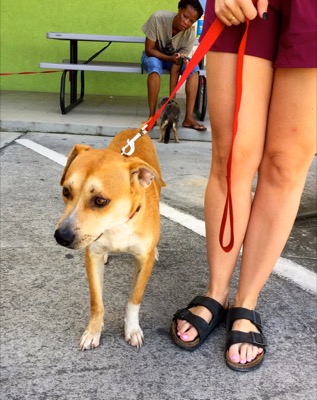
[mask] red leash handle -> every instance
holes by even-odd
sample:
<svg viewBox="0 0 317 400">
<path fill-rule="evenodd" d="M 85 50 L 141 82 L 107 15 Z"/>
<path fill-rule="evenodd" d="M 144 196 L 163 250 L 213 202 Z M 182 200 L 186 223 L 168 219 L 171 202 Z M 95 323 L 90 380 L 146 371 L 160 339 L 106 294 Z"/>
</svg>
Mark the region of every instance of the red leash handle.
<svg viewBox="0 0 317 400">
<path fill-rule="evenodd" d="M 222 219 L 219 236 L 219 241 L 222 248 L 225 252 L 229 252 L 232 250 L 234 243 L 234 228 L 233 207 L 231 187 L 231 178 L 232 160 L 234 141 L 237 133 L 238 125 L 238 119 L 240 106 L 241 102 L 243 81 L 243 64 L 248 32 L 249 26 L 249 20 L 246 20 L 246 26 L 244 34 L 240 43 L 237 59 L 236 84 L 236 94 L 233 127 L 231 148 L 227 164 L 227 196 Z M 224 246 L 224 238 L 225 230 L 227 223 L 228 216 L 229 214 L 230 230 L 230 239 L 228 244 Z"/>
</svg>

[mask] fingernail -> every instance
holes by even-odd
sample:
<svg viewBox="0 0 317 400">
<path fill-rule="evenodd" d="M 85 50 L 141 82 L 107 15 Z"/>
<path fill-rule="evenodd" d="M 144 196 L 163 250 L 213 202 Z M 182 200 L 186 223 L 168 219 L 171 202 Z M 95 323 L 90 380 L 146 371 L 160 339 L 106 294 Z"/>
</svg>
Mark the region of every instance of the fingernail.
<svg viewBox="0 0 317 400">
<path fill-rule="evenodd" d="M 265 11 L 262 15 L 262 19 L 265 21 L 266 21 L 268 17 L 268 13 L 266 12 Z"/>
</svg>

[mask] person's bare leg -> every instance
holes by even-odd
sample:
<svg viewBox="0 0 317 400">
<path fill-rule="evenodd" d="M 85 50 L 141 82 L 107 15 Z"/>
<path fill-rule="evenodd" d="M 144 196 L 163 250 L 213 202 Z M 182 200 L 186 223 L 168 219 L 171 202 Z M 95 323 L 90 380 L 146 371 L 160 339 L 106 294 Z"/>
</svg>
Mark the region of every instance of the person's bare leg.
<svg viewBox="0 0 317 400">
<path fill-rule="evenodd" d="M 178 82 L 178 81 L 180 74 L 180 65 L 174 64 L 173 64 L 170 71 L 170 94 L 172 93 Z"/>
<path fill-rule="evenodd" d="M 185 86 L 186 101 L 186 105 L 185 114 L 183 122 L 183 126 L 187 126 L 198 125 L 198 123 L 194 118 L 193 116 L 196 98 L 198 90 L 199 79 L 199 75 L 198 72 L 194 73 L 191 77 L 187 79 Z"/>
<path fill-rule="evenodd" d="M 235 297 L 234 306 L 255 309 L 258 297 L 285 245 L 295 220 L 308 170 L 316 150 L 316 69 L 278 69 L 275 73 L 273 90 L 268 122 L 265 148 L 262 162 L 259 170 L 258 183 L 246 236 L 243 247 L 243 253 L 238 290 Z M 235 362 L 245 363 L 254 359 L 258 352 L 256 347 L 247 344 L 237 344 L 230 347 L 228 356 Z M 254 330 L 254 326 L 247 320 L 237 320 L 232 329 L 248 332 Z"/>
<path fill-rule="evenodd" d="M 239 127 L 234 146 L 234 154 L 232 170 L 232 189 L 235 214 L 235 244 L 233 250 L 229 253 L 225 253 L 221 248 L 219 242 L 219 232 L 226 194 L 227 161 L 231 146 L 232 130 L 235 101 L 236 54 L 218 53 L 209 52 L 207 56 L 207 73 L 208 107 L 212 131 L 212 164 L 205 197 L 205 211 L 207 251 L 210 274 L 210 281 L 207 296 L 211 297 L 226 307 L 228 299 L 230 281 L 242 243 L 244 239 L 250 214 L 251 204 L 251 190 L 253 179 L 261 160 L 263 150 L 268 108 L 270 98 L 273 70 L 269 61 L 252 57 L 245 56 L 243 93 L 239 117 Z M 197 330 L 185 321 L 178 321 L 178 329 L 180 338 L 185 341 L 192 341 L 197 335 Z M 211 318 L 209 311 L 203 307 L 197 307 L 191 310 L 209 322 Z"/>
<path fill-rule="evenodd" d="M 157 105 L 157 101 L 160 89 L 160 75 L 155 72 L 149 74 L 147 80 L 148 97 L 149 113 L 149 118 L 155 115 Z"/>
</svg>

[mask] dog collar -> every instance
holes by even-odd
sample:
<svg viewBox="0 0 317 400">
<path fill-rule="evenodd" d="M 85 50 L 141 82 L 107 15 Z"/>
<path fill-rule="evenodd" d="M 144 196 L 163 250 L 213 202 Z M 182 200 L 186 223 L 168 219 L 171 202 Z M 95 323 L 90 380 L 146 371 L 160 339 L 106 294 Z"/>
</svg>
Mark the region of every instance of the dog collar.
<svg viewBox="0 0 317 400">
<path fill-rule="evenodd" d="M 132 219 L 135 215 L 138 211 L 139 213 L 139 211 L 141 207 L 141 203 L 134 212 L 129 216 L 128 221 Z"/>
<path fill-rule="evenodd" d="M 141 208 L 141 204 L 139 204 L 139 205 L 133 213 L 129 216 L 127 220 L 120 221 L 117 225 L 114 226 L 110 229 L 115 228 L 130 221 L 136 214 Z M 98 240 L 105 232 L 104 232 L 100 234 L 94 241 L 94 242 Z"/>
</svg>

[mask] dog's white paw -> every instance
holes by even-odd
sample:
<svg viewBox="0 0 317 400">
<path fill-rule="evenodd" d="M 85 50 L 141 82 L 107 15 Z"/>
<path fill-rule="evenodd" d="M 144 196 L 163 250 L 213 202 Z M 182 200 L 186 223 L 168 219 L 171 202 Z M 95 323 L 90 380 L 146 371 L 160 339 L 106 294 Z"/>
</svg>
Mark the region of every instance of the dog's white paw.
<svg viewBox="0 0 317 400">
<path fill-rule="evenodd" d="M 128 343 L 133 346 L 139 348 L 141 347 L 144 341 L 144 337 L 142 329 L 141 329 L 139 325 L 138 327 L 139 328 L 130 330 L 130 331 L 126 329 L 125 332 L 125 339 L 127 342 Z"/>
<path fill-rule="evenodd" d="M 80 341 L 80 348 L 82 351 L 87 350 L 93 349 L 97 347 L 98 346 L 100 342 L 101 332 L 98 332 L 93 334 L 86 330 L 83 334 Z"/>
<path fill-rule="evenodd" d="M 135 347 L 139 348 L 143 345 L 144 337 L 143 332 L 139 324 L 139 313 L 140 305 L 133 304 L 130 302 L 128 302 L 126 310 L 125 325 L 125 340 L 130 344 Z"/>
</svg>

